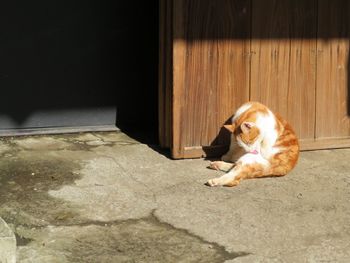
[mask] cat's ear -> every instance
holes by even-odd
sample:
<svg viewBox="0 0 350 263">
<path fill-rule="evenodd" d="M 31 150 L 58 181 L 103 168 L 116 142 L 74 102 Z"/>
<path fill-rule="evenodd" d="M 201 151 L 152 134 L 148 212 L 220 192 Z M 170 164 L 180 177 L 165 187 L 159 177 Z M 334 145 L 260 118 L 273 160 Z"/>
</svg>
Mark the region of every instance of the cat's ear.
<svg viewBox="0 0 350 263">
<path fill-rule="evenodd" d="M 225 125 L 224 126 L 225 130 L 226 129 L 231 133 L 233 133 L 235 128 L 235 125 L 233 124 L 227 124 Z"/>
<path fill-rule="evenodd" d="M 243 122 L 241 125 L 241 129 L 243 132 L 244 133 L 248 133 L 251 129 L 251 128 L 255 126 L 255 123 L 251 122 Z"/>
</svg>

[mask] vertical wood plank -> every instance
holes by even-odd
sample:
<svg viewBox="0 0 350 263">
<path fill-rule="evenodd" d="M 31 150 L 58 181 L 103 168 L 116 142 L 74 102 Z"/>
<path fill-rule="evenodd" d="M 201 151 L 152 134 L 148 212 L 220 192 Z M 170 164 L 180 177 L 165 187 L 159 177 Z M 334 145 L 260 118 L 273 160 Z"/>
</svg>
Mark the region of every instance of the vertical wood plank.
<svg viewBox="0 0 350 263">
<path fill-rule="evenodd" d="M 346 137 L 350 135 L 350 124 L 349 117 L 350 113 L 349 104 L 349 46 L 350 24 L 350 3 L 345 0 L 319 0 L 318 38 L 317 47 L 318 54 L 317 65 L 317 80 L 316 135 L 317 138 L 340 137 Z"/>
<path fill-rule="evenodd" d="M 211 127 L 216 125 L 214 113 L 217 105 L 215 105 L 217 93 L 216 94 L 217 85 L 217 44 L 216 40 L 205 40 L 201 41 L 193 41 L 187 44 L 187 53 L 188 59 L 185 66 L 185 70 L 186 74 L 185 79 L 184 95 L 183 130 L 184 134 L 183 138 L 185 147 L 192 146 L 209 145 Z"/>
<path fill-rule="evenodd" d="M 173 88 L 173 53 L 173 5 L 172 0 L 162 0 L 166 2 L 166 10 L 165 24 L 166 22 L 165 31 L 165 64 L 165 106 L 164 113 L 165 111 L 164 126 L 164 147 L 170 147 L 172 138 L 172 102 L 173 96 L 172 98 Z"/>
<path fill-rule="evenodd" d="M 183 37 L 177 37 L 176 42 L 181 41 L 184 45 L 185 61 L 182 62 L 183 86 L 175 87 L 182 92 L 183 96 L 181 100 L 181 129 L 176 132 L 181 133 L 180 145 L 181 149 L 186 147 L 208 145 L 208 136 L 210 124 L 214 125 L 210 114 L 215 107 L 212 103 L 213 99 L 216 95 L 217 59 L 217 41 L 215 33 L 215 18 L 214 13 L 216 9 L 220 4 L 207 0 L 197 0 L 185 1 L 182 0 L 182 12 L 175 15 L 178 19 L 182 15 L 184 29 L 183 27 Z M 178 109 L 174 108 L 175 112 Z"/>
<path fill-rule="evenodd" d="M 285 116 L 292 125 L 298 135 L 302 139 L 314 139 L 315 135 L 315 113 L 316 75 L 316 61 L 317 11 L 317 1 L 313 0 L 307 0 L 303 1 L 291 1 L 291 8 L 292 22 L 290 25 L 290 36 L 291 40 L 290 57 L 290 63 L 288 79 L 287 110 L 287 115 Z"/>
<path fill-rule="evenodd" d="M 172 92 L 172 126 L 173 134 L 172 132 L 171 153 L 173 158 L 183 158 L 184 154 L 184 141 L 183 137 L 184 133 L 182 132 L 183 126 L 183 105 L 184 99 L 183 95 L 185 84 L 185 74 L 186 46 L 185 29 L 184 16 L 185 18 L 184 9 L 184 4 L 183 0 L 175 1 L 172 1 L 173 17 L 173 24 L 172 28 L 173 34 L 173 70 L 172 83 L 173 87 Z"/>
<path fill-rule="evenodd" d="M 252 39 L 251 50 L 252 54 L 251 69 L 251 100 L 259 101 L 267 105 L 273 110 L 278 112 L 286 118 L 292 125 L 300 138 L 314 138 L 315 106 L 316 46 L 316 1 L 271 0 L 263 1 L 255 0 L 252 4 Z"/>
<path fill-rule="evenodd" d="M 218 136 L 221 127 L 239 105 L 248 99 L 249 89 L 249 56 L 248 58 L 250 31 L 250 0 L 221 0 L 217 1 L 203 0 L 179 0 L 174 2 L 174 98 L 173 102 L 174 146 L 177 150 L 173 154 L 181 155 L 185 147 L 214 145 L 221 142 Z"/>
<path fill-rule="evenodd" d="M 217 112 L 215 129 L 211 135 L 212 136 L 219 133 L 220 129 L 225 122 L 229 121 L 237 108 L 249 100 L 250 70 L 250 60 L 251 14 L 251 1 L 233 1 L 227 0 L 224 9 L 222 18 L 221 29 L 223 35 L 218 43 L 218 62 L 217 103 L 216 113 Z M 225 141 L 225 137 L 219 135 L 216 140 L 215 144 L 229 144 L 229 141 Z"/>
<path fill-rule="evenodd" d="M 251 50 L 252 54 L 251 69 L 251 100 L 262 102 L 274 110 L 279 111 L 284 117 L 287 113 L 287 105 L 288 83 L 288 78 L 290 45 L 289 30 L 290 16 L 289 1 L 268 0 L 264 1 L 254 0 L 252 3 L 252 39 Z"/>
</svg>

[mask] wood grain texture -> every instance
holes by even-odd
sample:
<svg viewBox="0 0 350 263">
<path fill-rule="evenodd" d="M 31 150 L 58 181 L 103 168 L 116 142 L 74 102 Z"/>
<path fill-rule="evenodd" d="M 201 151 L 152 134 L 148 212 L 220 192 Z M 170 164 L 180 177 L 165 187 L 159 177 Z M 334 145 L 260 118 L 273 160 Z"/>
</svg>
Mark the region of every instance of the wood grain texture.
<svg viewBox="0 0 350 263">
<path fill-rule="evenodd" d="M 288 93 L 288 77 L 290 52 L 289 24 L 291 19 L 289 5 L 286 7 L 286 1 L 271 0 L 263 1 L 255 0 L 252 4 L 252 37 L 251 50 L 252 54 L 251 69 L 251 100 L 260 102 L 266 105 L 274 111 L 278 111 L 282 115 L 286 117 L 288 101 L 287 97 Z"/>
<path fill-rule="evenodd" d="M 167 14 L 161 19 L 166 25 L 160 27 L 161 45 L 165 45 L 160 52 L 161 59 L 160 94 L 160 129 L 162 145 L 171 146 L 173 158 L 190 158 L 217 154 L 227 146 L 228 142 L 221 129 L 222 125 L 227 122 L 238 107 L 247 100 L 254 100 L 262 102 L 281 115 L 290 122 L 301 140 L 301 146 L 303 150 L 347 147 L 350 141 L 349 70 L 350 2 L 343 0 L 217 0 L 163 0 L 162 10 Z"/>
<path fill-rule="evenodd" d="M 222 141 L 219 135 L 220 129 L 237 107 L 249 98 L 249 60 L 247 56 L 249 50 L 250 24 L 250 1 L 244 0 L 239 1 L 221 0 L 217 1 L 203 0 L 179 0 L 174 2 L 174 87 L 173 114 L 174 144 L 173 156 L 184 156 L 185 147 L 215 145 Z"/>
<path fill-rule="evenodd" d="M 311 1 L 275 0 L 261 1 L 255 0 L 252 4 L 253 8 L 252 15 L 252 38 L 251 85 L 251 100 L 261 102 L 280 114 L 291 123 L 300 138 L 314 138 L 315 107 L 316 61 L 316 1 Z"/>
<path fill-rule="evenodd" d="M 160 0 L 159 3 L 159 68 L 158 73 L 159 77 L 158 84 L 159 86 L 158 91 L 158 99 L 159 137 L 159 142 L 161 147 L 170 147 L 172 135 L 172 92 L 173 88 L 172 83 L 173 74 L 172 55 L 173 40 L 172 31 L 172 0 Z"/>
<path fill-rule="evenodd" d="M 218 61 L 217 68 L 217 75 L 216 106 L 215 111 L 216 115 L 214 121 L 215 128 L 210 135 L 210 141 L 215 134 L 224 133 L 220 128 L 227 122 L 231 123 L 231 118 L 237 108 L 243 103 L 249 100 L 250 70 L 250 51 L 251 17 L 251 1 L 230 1 L 228 0 L 223 8 L 227 12 L 221 11 L 225 15 L 221 17 L 221 21 L 220 27 L 222 32 L 217 44 Z M 215 141 L 211 141 L 212 144 L 217 145 L 227 144 L 226 140 L 227 136 L 221 136 L 219 135 Z"/>
<path fill-rule="evenodd" d="M 172 1 L 173 5 L 173 18 L 172 22 L 173 42 L 173 51 L 172 55 L 173 59 L 173 72 L 172 107 L 172 128 L 173 132 L 171 146 L 171 153 L 173 158 L 183 158 L 184 154 L 184 142 L 182 129 L 183 125 L 182 120 L 186 116 L 182 116 L 183 112 L 183 103 L 184 97 L 183 97 L 185 82 L 185 74 L 186 48 L 184 15 L 183 13 L 184 7 L 183 1 Z"/>
<path fill-rule="evenodd" d="M 319 0 L 319 13 L 318 26 L 319 38 L 317 44 L 317 81 L 316 134 L 316 138 L 325 138 L 348 136 L 350 135 L 350 126 L 349 117 L 350 113 L 349 106 L 349 44 L 350 22 L 350 5 L 349 1 L 333 0 Z"/>
</svg>

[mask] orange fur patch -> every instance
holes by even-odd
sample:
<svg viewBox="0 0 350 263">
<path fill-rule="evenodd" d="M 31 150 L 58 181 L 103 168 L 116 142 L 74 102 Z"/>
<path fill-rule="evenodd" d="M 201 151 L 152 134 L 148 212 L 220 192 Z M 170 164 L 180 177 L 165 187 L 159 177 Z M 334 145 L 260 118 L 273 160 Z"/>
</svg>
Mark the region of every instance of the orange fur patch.
<svg viewBox="0 0 350 263">
<path fill-rule="evenodd" d="M 267 115 L 268 113 L 268 108 L 264 105 L 258 102 L 250 102 L 251 107 L 240 115 L 235 121 L 235 127 L 241 126 L 240 125 L 244 122 L 256 122 L 257 114 L 258 113 L 264 114 Z"/>
<path fill-rule="evenodd" d="M 232 124 L 226 124 L 228 125 L 224 125 L 224 128 L 228 130 L 229 132 L 233 133 L 235 129 L 235 126 Z"/>
<path fill-rule="evenodd" d="M 257 127 L 253 127 L 246 133 L 242 132 L 238 134 L 237 134 L 241 139 L 244 143 L 249 144 L 253 143 L 256 140 L 260 133 L 260 131 Z"/>
<path fill-rule="evenodd" d="M 280 147 L 281 151 L 271 158 L 270 163 L 271 161 L 271 173 L 278 175 L 284 175 L 294 168 L 298 160 L 300 148 L 299 144 L 298 139 L 290 124 L 285 121 L 282 117 L 276 114 L 277 121 L 281 127 L 281 133 L 278 138 L 276 142 L 275 147 Z"/>
</svg>

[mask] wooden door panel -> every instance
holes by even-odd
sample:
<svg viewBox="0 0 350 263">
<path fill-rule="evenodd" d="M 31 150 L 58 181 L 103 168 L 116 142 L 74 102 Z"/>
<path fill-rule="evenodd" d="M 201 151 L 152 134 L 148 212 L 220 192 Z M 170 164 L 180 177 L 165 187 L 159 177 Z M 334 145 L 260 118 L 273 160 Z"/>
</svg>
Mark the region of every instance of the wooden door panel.
<svg viewBox="0 0 350 263">
<path fill-rule="evenodd" d="M 255 0 L 252 4 L 252 38 L 251 85 L 251 100 L 262 102 L 285 117 L 292 125 L 300 138 L 314 138 L 315 106 L 316 45 L 316 6 L 315 1 L 272 0 L 266 1 Z"/>
<path fill-rule="evenodd" d="M 173 46 L 162 51 L 166 56 L 165 64 L 171 63 L 171 67 L 164 69 L 166 88 L 165 96 L 168 100 L 171 92 L 172 100 L 165 101 L 166 114 L 159 116 L 166 121 L 160 129 L 168 130 L 162 141 L 169 141 L 173 158 L 199 157 L 208 153 L 207 148 L 214 149 L 213 153 L 219 155 L 223 152 L 214 150 L 229 144 L 221 134 L 223 124 L 230 118 L 237 107 L 249 100 L 260 101 L 281 114 L 291 123 L 301 140 L 301 147 L 306 150 L 315 149 L 348 147 L 350 143 L 349 67 L 350 2 L 343 0 L 306 0 L 302 1 L 290 0 L 221 0 L 217 1 L 205 0 L 162 0 L 168 3 L 167 14 L 171 14 L 171 20 L 167 19 L 167 28 L 171 25 L 171 34 L 162 31 L 167 43 Z"/>
<path fill-rule="evenodd" d="M 316 138 L 331 138 L 348 137 L 350 134 L 350 126 L 349 117 L 350 113 L 349 104 L 349 84 L 348 80 L 349 72 L 349 55 L 350 11 L 350 3 L 345 0 L 319 0 L 319 7 L 318 32 L 319 37 L 317 44 L 317 76 L 316 131 Z"/>
<path fill-rule="evenodd" d="M 174 132 L 173 143 L 173 157 L 180 157 L 196 155 L 202 150 L 202 146 L 217 145 L 221 140 L 217 137 L 221 127 L 239 105 L 248 100 L 249 96 L 249 71 L 250 1 L 246 0 L 237 1 L 223 0 L 216 1 L 206 0 L 179 0 L 174 2 L 174 54 L 173 58 L 174 70 L 173 89 L 174 87 L 173 114 L 173 128 Z"/>
</svg>

